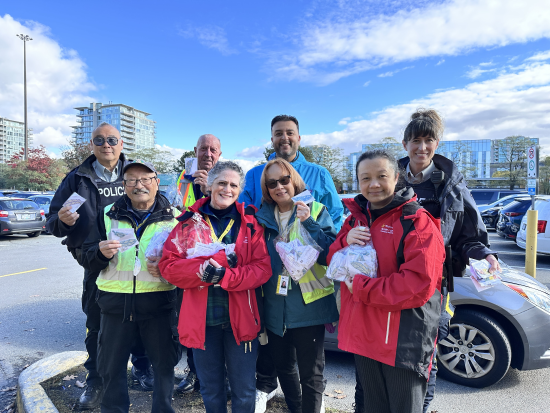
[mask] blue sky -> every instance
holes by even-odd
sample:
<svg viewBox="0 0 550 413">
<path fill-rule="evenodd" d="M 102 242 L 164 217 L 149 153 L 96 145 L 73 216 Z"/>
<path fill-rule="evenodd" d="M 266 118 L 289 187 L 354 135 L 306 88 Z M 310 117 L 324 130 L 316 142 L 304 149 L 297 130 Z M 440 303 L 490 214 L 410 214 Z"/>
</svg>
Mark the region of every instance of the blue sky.
<svg viewBox="0 0 550 413">
<path fill-rule="evenodd" d="M 520 134 L 539 138 L 550 148 L 550 0 L 533 1 L 528 9 L 516 1 L 376 1 L 347 0 L 307 1 L 204 1 L 101 1 L 89 2 L 31 1 L 6 3 L 0 12 L 0 80 L 0 116 L 22 119 L 22 42 L 14 36 L 23 31 L 35 39 L 28 44 L 29 125 L 35 129 L 35 143 L 45 145 L 53 152 L 66 143 L 76 119 L 73 107 L 88 105 L 91 101 L 124 103 L 149 112 L 157 123 L 157 144 L 179 153 L 194 146 L 199 135 L 210 132 L 221 138 L 223 155 L 252 165 L 270 139 L 270 119 L 280 113 L 292 114 L 299 119 L 303 144 L 324 143 L 344 148 L 346 154 L 359 149 L 362 143 L 373 143 L 388 135 L 399 139 L 408 118 L 417 106 L 434 107 L 445 116 L 447 139 L 484 139 Z"/>
</svg>

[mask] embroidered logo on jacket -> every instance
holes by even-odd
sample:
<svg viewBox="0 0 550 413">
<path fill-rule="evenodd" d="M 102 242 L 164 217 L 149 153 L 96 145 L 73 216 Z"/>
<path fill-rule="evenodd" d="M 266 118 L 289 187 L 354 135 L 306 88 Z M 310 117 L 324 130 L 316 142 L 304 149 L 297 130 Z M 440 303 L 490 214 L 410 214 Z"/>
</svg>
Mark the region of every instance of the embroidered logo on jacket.
<svg viewBox="0 0 550 413">
<path fill-rule="evenodd" d="M 380 230 L 382 233 L 393 234 L 393 227 L 389 225 L 385 224 L 383 224 Z"/>
</svg>

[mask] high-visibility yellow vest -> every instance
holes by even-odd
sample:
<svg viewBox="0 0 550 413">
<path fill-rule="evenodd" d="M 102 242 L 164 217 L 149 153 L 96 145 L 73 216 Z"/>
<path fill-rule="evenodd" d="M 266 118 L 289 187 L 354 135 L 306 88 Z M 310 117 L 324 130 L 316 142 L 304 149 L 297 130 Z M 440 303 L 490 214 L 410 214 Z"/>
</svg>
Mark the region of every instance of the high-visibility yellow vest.
<svg viewBox="0 0 550 413">
<path fill-rule="evenodd" d="M 334 282 L 325 276 L 327 268 L 328 267 L 315 263 L 311 269 L 299 280 L 299 284 L 304 302 L 307 304 L 334 293 Z M 311 210 L 311 215 L 314 220 L 316 220 L 324 207 L 324 205 L 317 202 L 313 202 Z M 291 237 L 290 241 L 297 237 L 295 235 Z"/>
<path fill-rule="evenodd" d="M 153 236 L 157 233 L 165 229 L 172 230 L 176 225 L 178 221 L 174 218 L 169 221 L 160 221 L 147 226 L 142 235 L 138 245 L 123 252 L 118 252 L 109 262 L 109 266 L 100 272 L 97 281 L 98 290 L 117 293 L 134 293 L 134 268 L 136 261 L 136 250 L 140 263 L 140 269 L 135 278 L 135 293 L 144 293 L 174 290 L 175 286 L 170 284 L 164 283 L 158 278 L 151 275 L 147 270 L 145 252 Z M 112 204 L 104 208 L 105 230 L 108 235 L 112 229 L 123 228 L 133 228 L 129 222 L 124 221 L 112 220 L 106 215 L 114 204 Z"/>
<path fill-rule="evenodd" d="M 186 210 L 196 202 L 193 186 L 193 182 L 188 180 L 184 178 L 185 172 L 185 168 L 181 173 L 177 181 L 177 186 L 180 193 L 182 197 L 184 210 Z"/>
</svg>

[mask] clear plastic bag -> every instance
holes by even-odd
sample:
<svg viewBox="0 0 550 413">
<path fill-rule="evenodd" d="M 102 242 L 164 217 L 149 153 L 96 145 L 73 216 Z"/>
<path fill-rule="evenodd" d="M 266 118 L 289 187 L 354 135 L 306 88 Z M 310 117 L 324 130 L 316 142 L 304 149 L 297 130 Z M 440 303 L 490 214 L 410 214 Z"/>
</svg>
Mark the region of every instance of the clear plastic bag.
<svg viewBox="0 0 550 413">
<path fill-rule="evenodd" d="M 489 271 L 490 265 L 488 261 L 484 259 L 482 260 L 477 260 L 470 258 L 469 263 L 471 276 L 470 277 L 474 285 L 478 291 L 482 291 L 495 285 L 499 283 L 501 279 L 501 275 L 502 271 L 496 272 L 491 274 Z M 511 269 L 508 270 L 510 273 Z"/>
<path fill-rule="evenodd" d="M 154 234 L 146 249 L 145 254 L 148 263 L 155 262 L 158 267 L 158 262 L 162 256 L 163 252 L 164 245 L 172 229 L 171 227 L 167 227 Z M 160 280 L 164 283 L 169 284 L 161 275 Z"/>
<path fill-rule="evenodd" d="M 365 246 L 353 244 L 335 253 L 332 258 L 326 273 L 327 277 L 335 281 L 345 281 L 346 278 L 353 278 L 356 274 L 361 274 L 372 278 L 376 278 L 378 265 L 376 252 L 373 245 L 372 241 L 368 241 Z"/>
<path fill-rule="evenodd" d="M 177 174 L 170 174 L 168 178 L 168 184 L 165 195 L 168 200 L 172 206 L 177 208 L 181 210 L 183 207 L 183 198 L 180 192 L 178 185 L 178 181 L 179 175 Z"/>
<path fill-rule="evenodd" d="M 313 239 L 301 223 L 299 219 L 297 219 L 273 240 L 275 247 L 281 258 L 285 269 L 295 282 L 298 282 L 309 270 L 316 262 L 320 252 L 323 250 Z"/>
</svg>

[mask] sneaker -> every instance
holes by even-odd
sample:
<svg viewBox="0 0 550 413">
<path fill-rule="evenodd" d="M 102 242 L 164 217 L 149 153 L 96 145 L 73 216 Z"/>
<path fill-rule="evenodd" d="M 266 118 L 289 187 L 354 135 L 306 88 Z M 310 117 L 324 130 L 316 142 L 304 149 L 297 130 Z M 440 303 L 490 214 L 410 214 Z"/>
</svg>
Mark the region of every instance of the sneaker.
<svg viewBox="0 0 550 413">
<path fill-rule="evenodd" d="M 256 390 L 256 392 L 255 413 L 265 413 L 267 406 L 267 402 L 273 398 L 276 392 L 276 390 L 272 391 L 273 392 L 268 393 L 258 390 Z"/>
<path fill-rule="evenodd" d="M 139 383 L 143 390 L 148 391 L 153 391 L 154 383 L 154 376 L 153 371 L 151 367 L 145 370 L 140 370 L 133 366 L 131 371 L 133 379 L 135 383 Z"/>
<path fill-rule="evenodd" d="M 99 406 L 102 398 L 102 394 L 103 390 L 102 385 L 98 385 L 92 386 L 88 385 L 85 390 L 81 395 L 75 406 L 76 410 L 92 410 Z"/>
<path fill-rule="evenodd" d="M 197 376 L 196 373 L 189 371 L 189 372 L 186 377 L 180 383 L 176 388 L 176 392 L 181 393 L 189 393 L 199 389 L 200 387 L 199 381 Z"/>
</svg>

